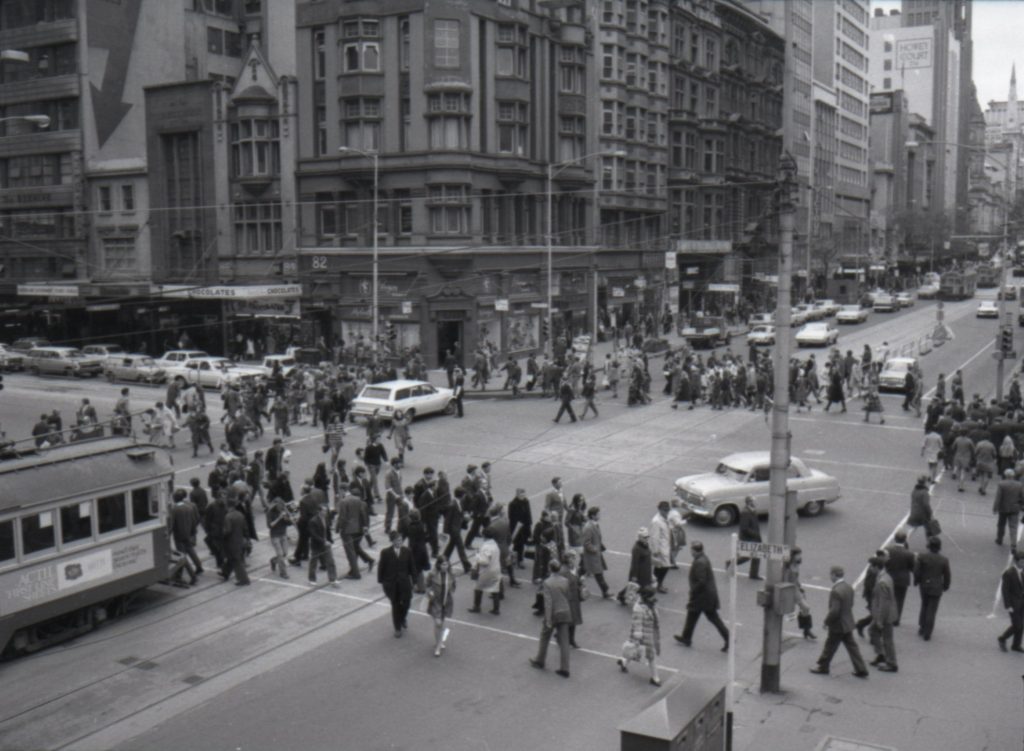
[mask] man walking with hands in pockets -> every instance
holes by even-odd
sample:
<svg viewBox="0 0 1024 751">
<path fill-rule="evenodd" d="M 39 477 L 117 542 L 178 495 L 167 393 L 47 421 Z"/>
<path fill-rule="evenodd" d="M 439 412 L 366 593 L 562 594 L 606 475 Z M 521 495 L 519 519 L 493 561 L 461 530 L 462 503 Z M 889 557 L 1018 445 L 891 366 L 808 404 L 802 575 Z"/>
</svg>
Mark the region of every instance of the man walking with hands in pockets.
<svg viewBox="0 0 1024 751">
<path fill-rule="evenodd" d="M 844 569 L 839 566 L 832 566 L 830 574 L 833 585 L 829 598 L 829 611 L 824 621 L 828 635 L 816 667 L 809 671 L 816 674 L 828 675 L 830 663 L 841 642 L 845 647 L 854 666 L 854 676 L 867 679 L 869 673 L 858 646 L 853 636 L 854 624 L 853 610 L 854 590 L 844 579 Z"/>
</svg>

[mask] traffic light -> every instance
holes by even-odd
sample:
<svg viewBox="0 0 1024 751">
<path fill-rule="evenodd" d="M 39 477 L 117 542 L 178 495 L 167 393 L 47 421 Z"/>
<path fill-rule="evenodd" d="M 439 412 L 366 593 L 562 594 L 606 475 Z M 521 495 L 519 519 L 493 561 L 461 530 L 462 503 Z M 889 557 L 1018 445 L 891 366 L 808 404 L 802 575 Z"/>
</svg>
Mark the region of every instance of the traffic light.
<svg viewBox="0 0 1024 751">
<path fill-rule="evenodd" d="M 391 342 L 395 342 L 397 338 L 397 331 L 395 326 L 393 322 L 388 322 L 386 327 L 386 331 L 387 339 Z"/>
<path fill-rule="evenodd" d="M 548 321 L 546 317 L 541 320 L 542 339 L 546 341 L 548 340 L 550 335 Z"/>
<path fill-rule="evenodd" d="M 1000 351 L 1005 355 L 1013 352 L 1014 344 L 1014 333 L 1012 327 L 1004 325 L 1000 330 L 999 345 Z"/>
</svg>

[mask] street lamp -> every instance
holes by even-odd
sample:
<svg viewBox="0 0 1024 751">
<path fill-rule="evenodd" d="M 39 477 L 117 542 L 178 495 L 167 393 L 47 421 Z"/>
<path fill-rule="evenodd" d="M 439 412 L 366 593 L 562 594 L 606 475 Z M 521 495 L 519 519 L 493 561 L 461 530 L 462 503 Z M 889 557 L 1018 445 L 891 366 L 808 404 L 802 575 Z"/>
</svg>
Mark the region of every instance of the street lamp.
<svg viewBox="0 0 1024 751">
<path fill-rule="evenodd" d="M 379 177 L 379 155 L 377 151 L 365 151 L 356 147 L 342 146 L 338 149 L 339 153 L 352 154 L 372 159 L 373 167 L 373 189 L 372 250 L 372 348 L 374 363 L 377 364 L 379 347 L 378 276 L 379 271 L 378 244 L 378 199 Z"/>
<path fill-rule="evenodd" d="M 553 356 L 553 303 L 553 180 L 563 169 L 596 156 L 625 157 L 627 152 L 621 150 L 613 150 L 588 153 L 581 156 L 558 162 L 552 162 L 547 165 L 546 243 L 547 247 L 547 338 L 546 347 L 549 353 Z M 599 210 L 596 204 L 594 210 Z"/>
<path fill-rule="evenodd" d="M 0 123 L 11 121 L 24 121 L 35 125 L 42 129 L 48 128 L 51 122 L 49 115 L 12 115 L 14 116 L 0 117 Z"/>
</svg>

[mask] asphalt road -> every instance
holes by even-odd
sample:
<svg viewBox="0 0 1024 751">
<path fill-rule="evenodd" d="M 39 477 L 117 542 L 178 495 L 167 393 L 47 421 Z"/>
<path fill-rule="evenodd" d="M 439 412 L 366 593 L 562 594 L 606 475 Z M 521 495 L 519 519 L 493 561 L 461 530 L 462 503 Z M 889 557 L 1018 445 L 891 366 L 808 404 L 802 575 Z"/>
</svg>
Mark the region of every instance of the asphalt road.
<svg viewBox="0 0 1024 751">
<path fill-rule="evenodd" d="M 628 632 L 628 612 L 613 602 L 587 602 L 569 683 L 553 674 L 554 654 L 544 675 L 527 666 L 540 625 L 530 611 L 533 589 L 510 590 L 500 616 L 467 614 L 472 585 L 461 577 L 450 649 L 440 660 L 432 658 L 429 619 L 413 615 L 408 639 L 394 640 L 382 595 L 370 576 L 334 589 L 307 590 L 298 568 L 287 583 L 266 574 L 266 541 L 256 544 L 254 586 L 240 590 L 206 581 L 200 590 L 149 593 L 153 610 L 115 623 L 70 645 L 0 667 L 6 684 L 22 686 L 17 697 L 0 699 L 0 737 L 5 747 L 164 749 L 192 746 L 212 749 L 315 748 L 391 749 L 619 748 L 615 728 L 656 696 L 638 668 L 623 677 L 612 662 Z M 953 587 L 942 603 L 935 638 L 927 645 L 914 635 L 917 596 L 911 592 L 897 640 L 902 672 L 855 683 L 844 655 L 836 658 L 832 680 L 807 676 L 819 645 L 803 642 L 788 624 L 783 680 L 792 704 L 766 705 L 756 697 L 762 621 L 754 582 L 740 577 L 737 622 L 737 748 L 814 748 L 825 733 L 868 739 L 902 749 L 982 748 L 973 734 L 954 746 L 940 743 L 983 724 L 994 749 L 1020 725 L 1005 720 L 1020 710 L 1018 674 L 996 649 L 994 636 L 1006 626 L 993 598 L 1006 553 L 994 545 L 990 501 L 973 491 L 959 495 L 944 478 L 933 495 L 953 569 Z M 533 496 L 536 515 L 551 476 L 562 476 L 568 495 L 582 491 L 591 505 L 600 505 L 612 588 L 623 586 L 636 528 L 649 523 L 658 500 L 668 497 L 677 476 L 710 470 L 728 452 L 767 448 L 769 432 L 760 412 L 672 411 L 660 396 L 650 407 L 633 408 L 602 394 L 600 419 L 553 426 L 554 401 L 471 400 L 464 420 L 429 418 L 413 425 L 415 452 L 408 456 L 407 485 L 428 465 L 446 470 L 456 483 L 467 463 L 493 462 L 497 498 L 509 499 L 520 484 Z M 886 425 L 865 425 L 857 401 L 846 414 L 809 412 L 791 416 L 792 453 L 839 479 L 844 497 L 817 518 L 798 521 L 798 542 L 805 551 L 803 577 L 818 621 L 826 608 L 829 565 L 842 564 L 854 581 L 874 549 L 888 539 L 908 511 L 910 487 L 922 469 L 920 421 L 900 410 L 900 396 L 885 396 Z M 724 684 L 726 663 L 717 633 L 700 623 L 691 651 L 680 647 L 669 636 L 681 629 L 687 593 L 685 566 L 668 577 L 669 594 L 661 596 L 663 679 Z M 990 349 L 996 322 L 975 320 L 972 301 L 945 305 L 955 339 L 922 358 L 929 388 L 938 373 L 963 368 L 968 393 L 991 391 L 996 371 Z M 15 374 L 0 397 L 0 413 L 9 432 L 48 406 L 69 414 L 86 393 L 103 414 L 113 406 L 115 390 L 103 383 L 38 382 Z M 839 345 L 843 350 L 915 340 L 934 326 L 934 306 L 919 306 L 842 330 Z M 725 603 L 728 583 L 723 571 L 732 531 L 694 522 L 688 536 L 704 541 Z M 320 456 L 318 435 L 301 426 L 292 438 L 294 478 L 310 475 Z M 883 722 L 864 723 L 869 706 L 881 702 L 904 710 Z M 179 448 L 180 482 L 207 470 Z M 71 664 L 71 677 L 56 688 L 51 675 Z M 132 386 L 139 401 L 158 398 L 158 391 Z M 157 663 L 146 671 L 122 664 L 126 658 Z M 362 438 L 357 428 L 347 441 L 346 456 Z M 660 391 L 660 369 L 653 366 L 656 393 Z M 824 709 L 799 713 L 818 700 Z M 798 731 L 804 746 L 784 734 Z"/>
</svg>

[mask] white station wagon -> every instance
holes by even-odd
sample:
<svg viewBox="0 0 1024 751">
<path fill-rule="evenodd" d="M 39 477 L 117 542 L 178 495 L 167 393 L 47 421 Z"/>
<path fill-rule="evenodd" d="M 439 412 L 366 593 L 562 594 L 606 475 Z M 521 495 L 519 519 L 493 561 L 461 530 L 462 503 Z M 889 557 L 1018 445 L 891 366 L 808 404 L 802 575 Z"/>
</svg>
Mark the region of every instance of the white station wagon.
<svg viewBox="0 0 1024 751">
<path fill-rule="evenodd" d="M 350 412 L 350 418 L 353 422 L 356 417 L 368 417 L 378 408 L 380 417 L 390 419 L 396 411 L 400 410 L 414 418 L 433 413 L 454 414 L 455 410 L 454 392 L 450 389 L 436 387 L 425 381 L 407 380 L 397 380 L 371 384 L 367 384 L 353 401 Z"/>
<path fill-rule="evenodd" d="M 711 521 L 717 526 L 729 526 L 737 521 L 746 496 L 753 497 L 759 514 L 767 514 L 769 510 L 769 488 L 770 454 L 766 451 L 734 453 L 723 458 L 714 472 L 681 477 L 675 481 L 676 494 L 691 514 Z M 821 513 L 826 505 L 840 499 L 840 489 L 837 479 L 819 470 L 809 468 L 800 458 L 792 457 L 787 472 L 787 489 L 797 492 L 797 511 L 805 516 L 815 516 Z"/>
</svg>

